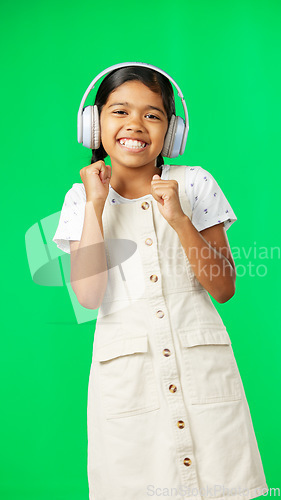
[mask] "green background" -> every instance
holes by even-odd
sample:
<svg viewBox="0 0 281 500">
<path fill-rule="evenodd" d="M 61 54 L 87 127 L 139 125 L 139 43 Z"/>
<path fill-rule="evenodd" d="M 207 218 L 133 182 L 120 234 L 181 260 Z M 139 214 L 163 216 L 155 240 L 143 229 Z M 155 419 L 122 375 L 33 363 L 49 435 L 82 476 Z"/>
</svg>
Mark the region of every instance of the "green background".
<svg viewBox="0 0 281 500">
<path fill-rule="evenodd" d="M 141 61 L 156 65 L 169 73 L 179 84 L 184 94 L 189 114 L 190 128 L 185 154 L 171 162 L 186 165 L 200 165 L 214 176 L 228 199 L 238 219 L 227 232 L 237 268 L 236 295 L 225 304 L 215 304 L 229 332 L 246 393 L 269 488 L 280 488 L 280 224 L 280 3 L 276 1 L 215 1 L 137 2 L 129 1 L 100 3 L 86 0 L 82 2 L 20 2 L 16 0 L 1 5 L 2 66 L 1 90 L 2 186 L 2 245 L 4 249 L 2 258 L 1 399 L 1 477 L 0 494 L 3 499 L 29 499 L 80 500 L 88 498 L 87 468 L 87 394 L 95 320 L 78 324 L 66 287 L 39 286 L 32 281 L 25 246 L 25 234 L 32 225 L 61 209 L 65 194 L 75 182 L 81 182 L 79 170 L 90 163 L 91 152 L 77 142 L 77 111 L 84 92 L 95 76 L 106 67 L 120 62 Z M 266 248 L 267 258 L 258 255 L 261 247 Z M 182 115 L 182 110 L 177 96 L 177 111 Z M 278 247 L 271 257 L 272 247 Z"/>
</svg>

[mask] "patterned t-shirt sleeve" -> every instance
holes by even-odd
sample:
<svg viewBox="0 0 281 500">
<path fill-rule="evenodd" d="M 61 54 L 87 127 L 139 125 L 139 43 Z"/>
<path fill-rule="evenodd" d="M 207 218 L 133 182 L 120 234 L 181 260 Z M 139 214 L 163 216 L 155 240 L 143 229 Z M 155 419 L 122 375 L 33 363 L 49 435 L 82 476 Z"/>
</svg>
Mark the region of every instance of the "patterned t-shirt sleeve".
<svg viewBox="0 0 281 500">
<path fill-rule="evenodd" d="M 70 254 L 70 249 L 69 240 L 79 240 L 80 242 L 84 222 L 84 218 L 86 199 L 85 191 L 83 183 L 75 183 L 70 190 L 66 193 L 60 216 L 59 223 L 52 241 L 53 241 L 57 244 L 58 248 L 65 252 Z"/>
<path fill-rule="evenodd" d="M 226 230 L 237 220 L 237 218 L 225 195 L 215 179 L 208 171 L 199 166 L 186 168 L 186 193 L 191 203 L 192 213 L 192 222 L 198 231 L 202 231 L 204 229 L 223 222 Z"/>
</svg>

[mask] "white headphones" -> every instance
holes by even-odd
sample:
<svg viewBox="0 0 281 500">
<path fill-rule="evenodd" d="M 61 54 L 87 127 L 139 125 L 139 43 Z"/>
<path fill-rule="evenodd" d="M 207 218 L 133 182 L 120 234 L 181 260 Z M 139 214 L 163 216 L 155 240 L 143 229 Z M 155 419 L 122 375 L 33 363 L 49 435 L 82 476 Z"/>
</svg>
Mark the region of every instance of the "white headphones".
<svg viewBox="0 0 281 500">
<path fill-rule="evenodd" d="M 179 116 L 172 115 L 166 135 L 163 147 L 161 154 L 166 157 L 170 158 L 174 158 L 184 153 L 189 127 L 188 113 L 184 97 L 177 83 L 165 72 L 159 68 L 149 64 L 139 62 L 128 62 L 114 65 L 109 67 L 97 75 L 86 90 L 79 107 L 77 124 L 78 142 L 90 149 L 98 149 L 100 146 L 100 132 L 99 115 L 97 105 L 83 107 L 87 97 L 90 92 L 94 87 L 97 81 L 107 73 L 115 69 L 130 66 L 140 66 L 155 70 L 168 78 L 174 85 L 178 91 L 178 95 L 181 99 L 185 115 L 185 121 Z"/>
</svg>

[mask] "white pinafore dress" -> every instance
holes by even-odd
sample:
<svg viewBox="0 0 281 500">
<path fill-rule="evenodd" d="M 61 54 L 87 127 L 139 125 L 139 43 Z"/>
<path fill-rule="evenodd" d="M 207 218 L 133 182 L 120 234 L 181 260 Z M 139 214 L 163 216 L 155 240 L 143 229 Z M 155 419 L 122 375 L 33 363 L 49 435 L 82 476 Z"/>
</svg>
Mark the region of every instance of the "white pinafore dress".
<svg viewBox="0 0 281 500">
<path fill-rule="evenodd" d="M 268 490 L 247 401 L 227 330 L 209 295 L 194 275 L 177 234 L 160 213 L 155 199 L 149 194 L 136 202 L 112 205 L 106 200 L 103 215 L 104 238 L 109 272 L 107 289 L 97 317 L 88 390 L 88 476 L 90 500 L 146 500 L 150 497 L 180 499 L 251 499 L 263 494 Z M 171 165 L 169 177 L 178 181 L 180 203 L 185 214 L 191 219 L 191 209 L 184 187 L 184 167 Z"/>
</svg>

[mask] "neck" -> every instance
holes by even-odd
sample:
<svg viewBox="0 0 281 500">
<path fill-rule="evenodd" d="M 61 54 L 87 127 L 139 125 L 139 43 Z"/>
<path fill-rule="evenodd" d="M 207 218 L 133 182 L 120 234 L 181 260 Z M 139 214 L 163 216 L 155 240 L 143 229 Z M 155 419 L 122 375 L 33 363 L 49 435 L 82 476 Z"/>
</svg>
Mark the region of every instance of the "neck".
<svg viewBox="0 0 281 500">
<path fill-rule="evenodd" d="M 162 169 L 158 167 L 142 168 L 127 168 L 121 169 L 117 168 L 112 165 L 112 174 L 110 182 L 111 187 L 120 195 L 124 197 L 129 199 L 133 199 L 141 197 L 151 193 L 151 182 L 153 175 L 157 174 L 161 176 Z"/>
</svg>

